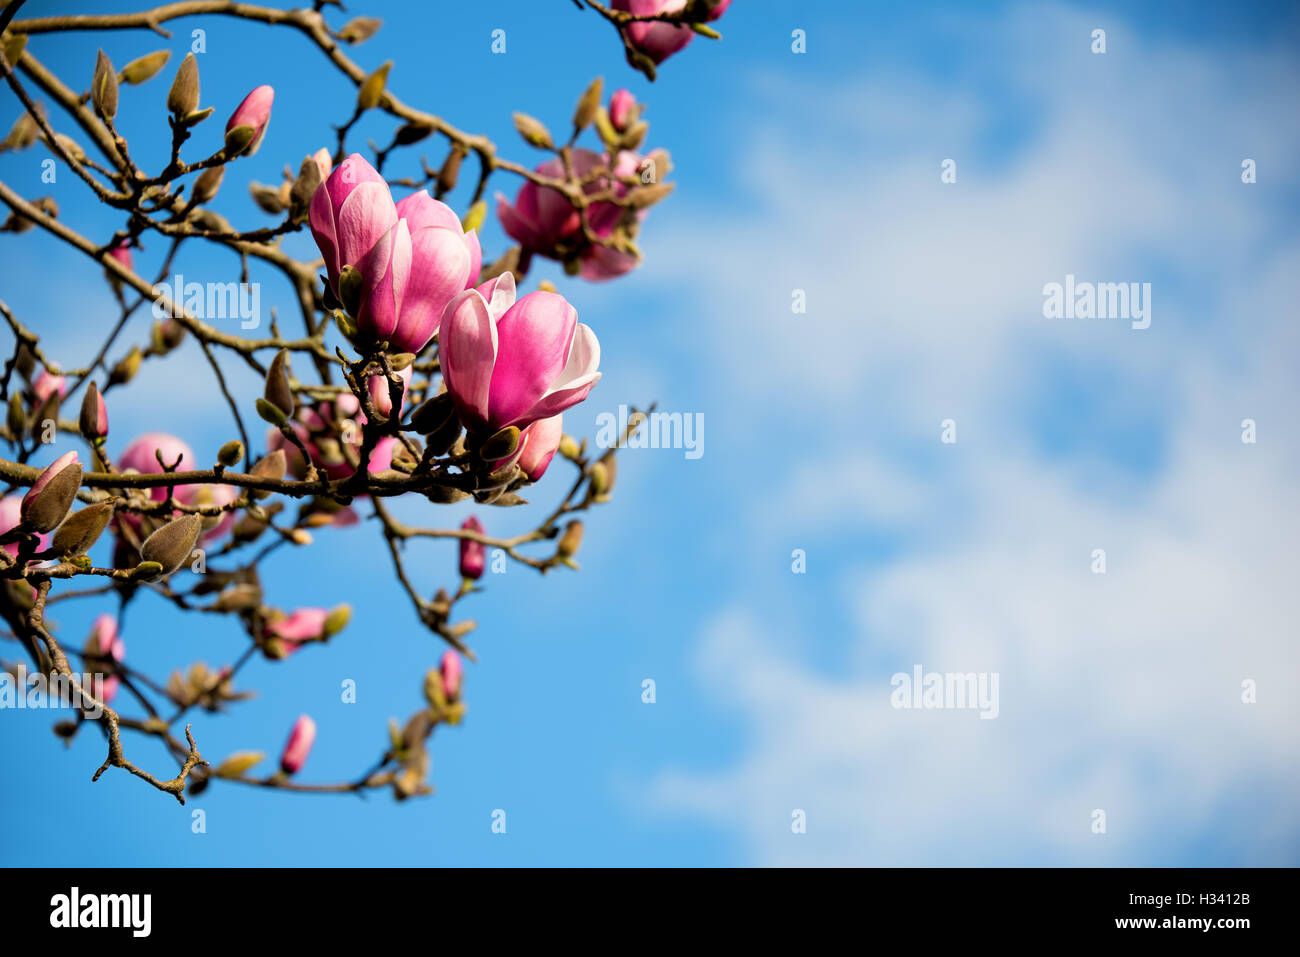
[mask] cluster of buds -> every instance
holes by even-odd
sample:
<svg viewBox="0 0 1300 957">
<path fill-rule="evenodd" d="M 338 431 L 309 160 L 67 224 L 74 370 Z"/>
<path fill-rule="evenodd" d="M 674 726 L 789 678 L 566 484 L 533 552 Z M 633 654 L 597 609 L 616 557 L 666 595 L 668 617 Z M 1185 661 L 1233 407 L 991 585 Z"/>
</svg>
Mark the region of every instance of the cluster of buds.
<svg viewBox="0 0 1300 957">
<path fill-rule="evenodd" d="M 322 148 L 315 153 L 303 159 L 296 174 L 286 165 L 280 184 L 274 186 L 253 182 L 250 186 L 250 194 L 260 208 L 271 215 L 279 215 L 289 210 L 291 222 L 306 222 L 311 200 L 316 191 L 332 172 L 332 159 L 328 150 Z"/>
</svg>

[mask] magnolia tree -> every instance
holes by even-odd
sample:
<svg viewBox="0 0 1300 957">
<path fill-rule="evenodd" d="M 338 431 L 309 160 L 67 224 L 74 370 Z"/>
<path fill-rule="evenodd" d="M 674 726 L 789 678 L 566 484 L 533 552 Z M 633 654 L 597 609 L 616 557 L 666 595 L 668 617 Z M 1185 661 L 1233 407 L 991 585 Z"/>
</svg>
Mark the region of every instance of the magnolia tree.
<svg viewBox="0 0 1300 957">
<path fill-rule="evenodd" d="M 473 625 L 456 606 L 478 587 L 489 549 L 540 572 L 576 565 L 584 512 L 607 500 L 615 479 L 615 453 L 639 419 L 613 442 L 589 443 L 564 434 L 563 413 L 586 398 L 600 380 L 598 334 L 578 319 L 582 281 L 609 281 L 642 264 L 635 238 L 649 208 L 667 195 L 668 153 L 646 149 L 642 106 L 624 89 L 605 100 L 599 78 L 581 94 L 563 140 L 535 117 L 513 114 L 523 149 L 544 153 L 543 162 L 508 160 L 491 141 L 400 100 L 389 85 L 391 62 L 368 70 L 345 52 L 376 34 L 380 20 L 345 17 L 331 1 L 291 10 L 218 0 L 183 1 L 136 13 L 21 18 L 21 0 L 0 9 L 1 76 L 22 112 L 0 148 L 64 166 L 117 223 L 106 236 L 62 215 L 52 197 L 28 196 L 0 180 L 11 238 L 42 229 L 99 264 L 120 317 L 84 367 L 59 361 L 76 344 L 43 337 L 39 321 L 0 306 L 14 340 L 0 383 L 7 410 L 0 473 L 9 491 L 0 503 L 0 608 L 15 654 L 4 659 L 5 684 L 25 695 L 33 684 L 76 712 L 54 728 L 66 740 L 97 727 L 108 743 L 101 773 L 119 767 L 182 802 L 215 779 L 284 790 L 349 792 L 389 787 L 398 799 L 430 793 L 428 740 L 438 724 L 458 724 L 465 710 L 464 662 Z M 418 621 L 450 646 L 423 680 L 421 704 L 407 722 L 376 735 L 376 752 L 357 759 L 365 773 L 339 783 L 308 783 L 298 777 L 317 735 L 310 715 L 297 719 L 275 769 L 252 749 L 209 764 L 200 751 L 195 712 L 220 712 L 250 697 L 240 671 L 253 658 L 288 659 L 346 629 L 350 608 L 278 608 L 275 584 L 261 563 L 275 549 L 310 550 L 315 528 L 356 525 L 363 516 L 375 519 L 347 534 L 381 533 L 392 561 L 394 588 L 406 592 Z M 197 15 L 229 17 L 306 37 L 316 70 L 339 72 L 356 86 L 356 98 L 321 142 L 286 142 L 269 132 L 276 90 L 259 84 L 237 103 L 204 102 L 195 50 L 173 63 L 169 48 L 115 66 L 110 41 L 126 29 L 170 36 L 168 22 Z M 145 363 L 164 362 L 188 337 L 198 343 L 228 421 L 229 440 L 207 459 L 179 436 L 157 432 L 120 437 L 110 429 L 112 407 Z M 251 260 L 281 274 L 296 314 L 257 339 L 218 323 L 165 280 L 190 249 L 204 243 L 233 252 L 229 280 L 246 280 Z M 219 670 L 196 664 L 161 681 L 134 668 L 120 623 L 132 602 L 165 602 L 188 613 L 218 615 L 248 638 L 243 654 Z M 722 14 L 730 0 L 581 0 L 573 5 L 612 24 L 632 66 L 649 76 Z M 493 537 L 489 510 L 521 504 L 558 455 L 573 472 L 565 493 L 525 535 Z M 408 545 L 419 539 L 458 539 L 460 560 L 447 588 L 426 594 L 405 566 Z M 291 161 L 279 186 L 250 183 L 251 200 L 276 222 L 251 228 L 234 225 L 258 214 L 236 181 L 241 159 L 262 150 Z M 170 142 L 162 168 L 144 166 L 120 130 L 120 116 L 138 111 Z M 104 31 L 95 65 L 53 62 L 41 49 L 46 34 Z M 520 181 L 512 199 L 496 192 L 495 213 L 512 244 L 488 257 L 479 242 L 490 182 L 504 175 Z M 60 633 L 56 605 L 75 598 L 105 603 L 87 638 Z M 150 770 L 127 755 L 132 734 L 162 741 L 176 766 Z M 526 283 L 535 256 L 560 261 L 574 288 Z M 391 136 L 356 153 L 352 128 L 367 115 L 386 116 Z M 439 527 L 436 507 L 472 499 L 484 510 L 458 527 Z M 239 394 L 222 368 L 231 361 L 253 370 L 261 394 Z M 308 230 L 320 255 L 302 262 L 285 252 L 283 239 Z M 135 270 L 147 238 L 167 249 L 154 279 Z M 391 510 L 397 498 L 418 499 L 431 524 L 409 524 Z M 465 175 L 473 167 L 473 192 L 460 211 L 442 201 Z M 53 442 L 72 447 L 42 469 L 28 464 Z M 146 332 L 140 318 L 160 316 Z"/>
</svg>

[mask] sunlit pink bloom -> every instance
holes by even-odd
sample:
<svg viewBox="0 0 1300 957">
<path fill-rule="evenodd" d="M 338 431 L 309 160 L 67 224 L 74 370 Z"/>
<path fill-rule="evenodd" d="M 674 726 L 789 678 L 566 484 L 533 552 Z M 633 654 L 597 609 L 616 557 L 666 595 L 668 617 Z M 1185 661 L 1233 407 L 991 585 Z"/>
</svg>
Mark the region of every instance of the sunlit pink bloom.
<svg viewBox="0 0 1300 957">
<path fill-rule="evenodd" d="M 657 65 L 689 44 L 694 36 L 694 31 L 688 26 L 656 21 L 631 22 L 624 28 L 631 43 L 652 59 Z M 640 15 L 649 15 L 679 12 L 685 8 L 687 0 L 610 0 L 612 9 Z"/>
<path fill-rule="evenodd" d="M 328 611 L 317 608 L 303 608 L 294 611 L 286 617 L 266 624 L 264 631 L 267 636 L 280 639 L 287 653 L 291 653 L 299 648 L 304 641 L 317 638 L 322 634 Z"/>
<path fill-rule="evenodd" d="M 522 429 L 537 420 L 554 416 L 584 400 L 601 376 L 598 367 L 601 348 L 592 329 L 577 321 L 577 311 L 559 294 L 536 291 L 516 301 L 513 276 L 508 272 L 474 290 L 466 290 L 447 307 L 439 351 L 445 382 L 462 423 L 471 430 L 493 432 L 512 425 Z"/>
<path fill-rule="evenodd" d="M 566 196 L 557 190 L 528 181 L 521 188 L 512 206 L 500 192 L 496 195 L 498 215 L 504 230 L 528 252 L 554 259 L 578 258 L 582 277 L 593 281 L 611 278 L 628 272 L 639 263 L 634 255 L 589 242 L 583 231 L 579 213 Z M 610 237 L 626 211 L 615 203 L 599 202 L 587 208 L 588 225 L 598 237 Z M 609 168 L 609 156 L 575 148 L 570 156 L 575 176 L 585 178 L 599 168 Z M 642 161 L 635 153 L 619 152 L 612 163 L 615 176 L 635 176 Z M 627 192 L 628 186 L 620 181 L 597 176 L 583 189 L 590 195 L 611 189 L 620 197 Z M 540 164 L 535 172 L 548 178 L 565 179 L 565 170 L 561 160 L 556 159 Z"/>
<path fill-rule="evenodd" d="M 462 680 L 463 668 L 459 654 L 454 650 L 449 649 L 444 654 L 441 660 L 440 670 L 445 694 L 448 699 L 454 701 L 459 695 Z"/>
<path fill-rule="evenodd" d="M 130 247 L 126 241 L 122 241 L 117 244 L 108 250 L 108 255 L 128 270 L 133 269 L 133 261 Z"/>
<path fill-rule="evenodd" d="M 21 511 L 22 495 L 15 492 L 0 499 L 0 534 L 7 532 L 17 526 L 21 520 Z M 3 545 L 5 551 L 12 557 L 16 557 L 19 547 L 17 542 Z"/>
<path fill-rule="evenodd" d="M 33 390 L 38 400 L 42 402 L 57 392 L 60 397 L 65 396 L 67 391 L 66 376 L 51 374 L 47 369 L 42 369 L 33 383 Z"/>
<path fill-rule="evenodd" d="M 344 266 L 352 265 L 362 277 L 357 323 L 359 331 L 374 342 L 388 341 L 394 351 L 417 352 L 436 334 L 442 312 L 451 297 L 476 283 L 483 256 L 476 231 L 465 232 L 453 209 L 421 190 L 394 204 L 384 178 L 358 154 L 353 154 L 335 169 L 313 197 L 309 213 L 311 229 L 324 258 L 331 284 L 338 295 L 338 277 Z"/>
<path fill-rule="evenodd" d="M 118 622 L 111 614 L 101 614 L 95 620 L 86 647 L 87 654 L 104 656 L 115 662 L 122 662 L 125 657 L 125 645 L 118 635 Z M 121 680 L 117 674 L 109 674 L 103 679 L 102 702 L 110 705 L 120 686 Z M 103 662 L 89 661 L 89 665 L 97 670 L 104 667 Z"/>
<path fill-rule="evenodd" d="M 129 444 L 118 459 L 118 468 L 123 471 L 132 470 L 144 474 L 156 474 L 164 471 L 155 453 L 159 453 L 167 467 L 175 471 L 187 471 L 197 468 L 197 461 L 192 449 L 182 440 L 166 433 L 152 432 L 141 435 Z M 156 487 L 150 490 L 151 498 L 160 501 L 166 499 L 166 487 Z"/>
<path fill-rule="evenodd" d="M 459 548 L 459 570 L 462 577 L 471 580 L 476 580 L 481 577 L 485 569 L 486 547 L 483 543 L 461 538 Z M 484 528 L 475 516 L 469 516 L 461 526 L 462 530 L 469 530 L 483 535 Z"/>
<path fill-rule="evenodd" d="M 159 474 L 165 471 L 159 463 L 155 452 L 161 453 L 163 461 L 172 471 L 191 471 L 198 468 L 197 458 L 187 443 L 166 433 L 155 432 L 142 435 L 131 442 L 119 457 L 118 468 L 122 471 L 132 470 L 144 474 Z M 199 504 L 228 505 L 239 496 L 240 490 L 232 486 L 219 484 L 190 484 L 174 486 L 175 499 L 182 504 L 190 506 Z M 226 510 L 215 527 L 204 531 L 202 541 L 211 542 L 225 535 L 234 524 L 234 513 Z M 114 520 L 127 522 L 138 531 L 141 527 L 139 516 L 119 511 Z M 166 500 L 167 489 L 164 485 L 149 489 L 149 496 L 156 501 Z"/>
<path fill-rule="evenodd" d="M 268 85 L 261 85 L 252 90 L 239 105 L 229 119 L 225 128 L 227 133 L 236 128 L 243 126 L 251 127 L 254 132 L 251 142 L 244 155 L 253 155 L 259 147 L 270 119 L 274 96 L 274 89 Z"/>
<path fill-rule="evenodd" d="M 295 723 L 280 759 L 280 765 L 285 774 L 295 774 L 300 770 L 310 753 L 316 736 L 316 724 L 308 715 L 301 715 Z"/>
<path fill-rule="evenodd" d="M 619 89 L 611 97 L 608 110 L 610 121 L 617 132 L 624 132 L 629 126 L 636 103 L 634 95 L 626 89 Z"/>
<path fill-rule="evenodd" d="M 518 446 L 514 454 L 508 458 L 496 461 L 493 465 L 494 471 L 504 468 L 512 464 L 518 464 L 530 481 L 537 481 L 543 476 L 555 454 L 563 434 L 561 414 L 552 417 L 536 421 L 522 430 Z"/>
<path fill-rule="evenodd" d="M 359 154 L 352 154 L 336 167 L 313 195 L 309 210 L 309 223 L 314 238 L 322 254 L 330 285 L 337 295 L 339 274 L 345 265 L 357 266 L 378 243 L 386 243 L 398 217 L 388 186 L 382 176 Z"/>
<path fill-rule="evenodd" d="M 367 383 L 370 397 L 376 411 L 385 418 L 390 418 L 392 414 L 391 394 L 388 379 L 380 374 L 369 378 Z M 414 371 L 413 366 L 408 366 L 396 374 L 403 380 L 402 393 L 402 405 L 398 411 L 399 419 L 405 403 L 406 390 L 409 386 Z"/>
</svg>

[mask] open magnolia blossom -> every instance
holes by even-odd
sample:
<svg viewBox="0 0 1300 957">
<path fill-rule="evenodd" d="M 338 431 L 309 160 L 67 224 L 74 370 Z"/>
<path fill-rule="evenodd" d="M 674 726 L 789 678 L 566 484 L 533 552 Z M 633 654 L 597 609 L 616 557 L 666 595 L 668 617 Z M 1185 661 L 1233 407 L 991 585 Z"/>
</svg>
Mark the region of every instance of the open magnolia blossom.
<svg viewBox="0 0 1300 957">
<path fill-rule="evenodd" d="M 437 332 L 442 311 L 451 299 L 478 280 L 483 254 L 475 231 L 464 232 L 456 212 L 421 189 L 395 204 L 384 179 L 363 157 L 354 153 L 330 173 L 314 194 L 309 209 L 310 227 L 322 254 L 331 286 L 339 300 L 355 307 L 358 331 L 371 342 L 388 341 L 394 352 L 419 352 Z M 342 270 L 350 265 L 360 274 L 359 299 L 354 305 L 340 285 Z"/>
<path fill-rule="evenodd" d="M 552 259 L 570 259 L 577 264 L 579 276 L 590 281 L 608 280 L 627 273 L 640 263 L 635 255 L 587 240 L 579 212 L 564 194 L 555 189 L 528 181 L 520 189 L 513 204 L 501 193 L 496 194 L 498 216 L 505 232 L 528 252 Z M 611 168 L 610 156 L 579 148 L 571 151 L 570 162 L 576 176 L 588 181 L 584 193 L 594 194 L 609 190 L 621 198 L 627 194 L 629 188 L 619 177 L 636 176 L 644 160 L 631 151 L 620 151 L 613 160 L 613 178 L 597 175 L 597 171 Z M 612 202 L 595 202 L 587 210 L 587 226 L 599 238 L 610 238 L 625 214 L 642 220 L 648 209 L 633 214 Z M 540 164 L 535 172 L 549 178 L 562 179 L 566 176 L 563 160 L 553 159 Z"/>
<path fill-rule="evenodd" d="M 151 432 L 139 436 L 128 445 L 119 458 L 118 469 L 123 472 L 133 471 L 143 474 L 158 474 L 165 470 L 159 462 L 159 455 L 166 466 L 180 472 L 198 467 L 196 456 L 188 444 L 176 437 L 160 432 Z M 238 490 L 232 486 L 220 484 L 202 484 L 198 485 L 180 485 L 174 488 L 175 500 L 184 505 L 228 505 L 238 497 Z M 234 524 L 234 514 L 224 511 L 218 521 L 204 531 L 203 541 L 214 541 L 225 535 Z M 138 533 L 142 529 L 138 516 L 122 512 L 114 520 L 129 523 Z M 155 501 L 164 501 L 167 497 L 167 487 L 158 486 L 149 490 L 148 495 Z"/>
<path fill-rule="evenodd" d="M 460 294 L 448 306 L 442 318 L 440 357 L 446 385 L 462 423 L 471 431 L 494 433 L 511 425 L 522 429 L 537 421 L 555 416 L 584 400 L 599 379 L 600 344 L 591 328 L 577 321 L 577 312 L 562 295 L 541 291 L 530 293 L 517 300 L 513 274 L 506 274 Z"/>
</svg>

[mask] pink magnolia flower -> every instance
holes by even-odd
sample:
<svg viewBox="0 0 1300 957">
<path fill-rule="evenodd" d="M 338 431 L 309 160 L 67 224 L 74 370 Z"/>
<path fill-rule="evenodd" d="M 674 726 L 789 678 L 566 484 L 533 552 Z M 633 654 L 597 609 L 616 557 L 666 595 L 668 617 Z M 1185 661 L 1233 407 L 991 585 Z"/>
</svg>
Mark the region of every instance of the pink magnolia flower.
<svg viewBox="0 0 1300 957">
<path fill-rule="evenodd" d="M 626 89 L 619 89 L 611 97 L 608 112 L 611 123 L 617 132 L 624 132 L 629 127 L 633 119 L 633 112 L 636 106 L 636 100 L 632 93 Z"/>
<path fill-rule="evenodd" d="M 21 510 L 22 496 L 17 493 L 13 493 L 0 500 L 0 534 L 10 531 L 21 522 Z M 12 557 L 16 557 L 18 552 L 18 543 L 14 542 L 3 546 L 5 551 Z"/>
<path fill-rule="evenodd" d="M 557 415 L 552 417 L 536 421 L 523 429 L 514 455 L 494 463 L 493 470 L 499 470 L 511 464 L 518 464 L 530 481 L 537 481 L 543 476 L 554 456 L 563 435 L 562 415 Z"/>
<path fill-rule="evenodd" d="M 131 250 L 127 241 L 123 240 L 108 250 L 108 255 L 129 271 L 133 268 L 133 262 Z"/>
<path fill-rule="evenodd" d="M 515 301 L 514 277 L 509 272 L 474 289 L 467 290 L 454 299 L 444 314 L 439 350 L 445 382 L 462 423 L 473 431 L 493 433 L 509 426 L 525 427 L 538 420 L 554 416 L 584 400 L 599 379 L 599 343 L 591 329 L 577 321 L 577 312 L 561 295 L 537 290 Z"/>
<path fill-rule="evenodd" d="M 280 759 L 280 765 L 283 772 L 290 775 L 297 773 L 305 762 L 311 751 L 316 735 L 316 724 L 310 717 L 304 714 L 299 717 L 295 723 Z"/>
<path fill-rule="evenodd" d="M 486 547 L 483 543 L 461 538 L 459 548 L 459 570 L 462 578 L 469 580 L 476 580 L 481 577 L 485 569 Z M 475 516 L 469 516 L 461 526 L 462 530 L 469 530 L 483 535 L 484 528 Z"/>
<path fill-rule="evenodd" d="M 309 210 L 309 223 L 314 238 L 322 254 L 330 286 L 337 295 L 339 274 L 345 265 L 356 265 L 395 226 L 398 216 L 387 185 L 382 176 L 358 154 L 352 154 L 334 169 L 313 195 Z"/>
<path fill-rule="evenodd" d="M 449 649 L 444 654 L 441 660 L 440 670 L 442 679 L 444 692 L 448 700 L 454 701 L 458 698 L 462 681 L 463 667 L 459 654 L 454 650 Z"/>
<path fill-rule="evenodd" d="M 160 453 L 164 463 L 175 471 L 190 471 L 198 467 L 193 450 L 182 440 L 166 433 L 157 432 L 143 434 L 131 442 L 119 457 L 118 466 L 119 471 L 133 470 L 142 474 L 161 474 L 164 470 L 154 453 Z M 185 505 L 212 504 L 226 506 L 239 497 L 239 490 L 232 486 L 217 484 L 175 486 L 175 500 Z M 233 512 L 225 511 L 216 525 L 203 533 L 202 540 L 208 543 L 224 536 L 234 524 Z M 118 512 L 113 521 L 126 520 L 137 532 L 141 527 L 140 517 L 130 513 Z M 164 501 L 167 495 L 167 487 L 159 486 L 148 490 L 153 501 Z"/>
<path fill-rule="evenodd" d="M 561 414 L 552 417 L 536 421 L 525 429 L 520 441 L 521 454 L 518 463 L 531 481 L 538 481 L 546 471 L 556 452 L 563 434 Z"/>
<path fill-rule="evenodd" d="M 559 260 L 577 259 L 581 277 L 593 281 L 611 278 L 628 272 L 638 264 L 637 256 L 590 242 L 583 233 L 580 214 L 564 194 L 550 187 L 542 187 L 528 180 L 521 188 L 512 206 L 500 192 L 496 195 L 498 216 L 506 233 L 528 252 Z M 612 202 L 594 203 L 587 210 L 588 224 L 594 233 L 603 238 L 610 237 L 627 211 Z M 570 155 L 574 173 L 584 179 L 599 168 L 609 168 L 609 156 L 575 148 Z M 641 157 L 624 150 L 615 157 L 613 171 L 618 177 L 635 175 L 641 163 Z M 563 163 L 559 158 L 539 164 L 537 174 L 557 179 L 566 178 Z M 597 177 L 583 188 L 589 194 L 604 192 L 612 186 L 609 178 Z M 629 187 L 615 179 L 612 185 L 615 194 L 621 197 Z"/>
<path fill-rule="evenodd" d="M 118 635 L 118 622 L 111 614 L 101 614 L 95 620 L 85 648 L 86 655 L 105 657 L 114 662 L 123 662 L 125 657 L 125 645 Z M 110 705 L 120 686 L 121 680 L 117 674 L 109 674 L 104 678 L 102 688 L 102 702 Z M 102 666 L 102 661 L 96 662 L 92 660 L 89 664 Z"/>
<path fill-rule="evenodd" d="M 323 632 L 328 613 L 325 609 L 315 608 L 302 608 L 294 611 L 286 617 L 266 624 L 263 632 L 269 637 L 279 639 L 288 654 L 298 650 L 303 642 L 320 637 Z"/>
<path fill-rule="evenodd" d="M 338 277 L 344 266 L 351 265 L 362 275 L 361 296 L 356 318 L 359 330 L 375 342 L 387 340 L 395 351 L 419 352 L 438 330 L 442 310 L 456 294 L 473 285 L 481 268 L 482 254 L 476 231 L 465 232 L 455 212 L 422 189 L 394 204 L 384 179 L 361 157 L 354 153 L 334 171 L 313 197 L 309 213 L 311 229 L 324 258 L 333 289 L 338 295 Z"/>
<path fill-rule="evenodd" d="M 60 397 L 66 395 L 67 390 L 66 377 L 52 374 L 47 370 L 43 368 L 33 383 L 33 390 L 38 400 L 42 402 L 57 392 Z"/>
<path fill-rule="evenodd" d="M 253 131 L 252 140 L 243 155 L 253 155 L 259 147 L 270 119 L 275 90 L 270 85 L 260 85 L 249 93 L 230 116 L 225 129 L 227 134 L 239 127 L 250 127 Z"/>
<path fill-rule="evenodd" d="M 640 21 L 629 23 L 624 29 L 631 43 L 658 64 L 687 46 L 694 37 L 694 31 L 688 26 L 658 21 Z M 612 9 L 642 16 L 678 12 L 686 8 L 687 0 L 611 0 L 610 5 Z"/>
<path fill-rule="evenodd" d="M 392 407 L 391 394 L 387 377 L 380 375 L 369 377 L 367 384 L 371 401 L 379 414 L 386 418 L 392 418 Z M 408 366 L 396 374 L 403 380 L 402 393 L 402 403 L 397 412 L 399 418 L 404 407 L 406 391 L 409 386 L 414 371 L 413 366 Z"/>
<path fill-rule="evenodd" d="M 20 506 L 20 514 L 23 521 L 27 522 L 31 514 L 31 510 L 37 499 L 54 478 L 70 466 L 80 465 L 78 453 L 74 450 L 63 454 L 41 472 L 31 487 L 23 497 Z M 36 529 L 41 532 L 51 531 L 53 526 Z"/>
<path fill-rule="evenodd" d="M 129 444 L 119 457 L 118 466 L 120 471 L 133 470 L 142 474 L 156 474 L 164 471 L 155 453 L 159 454 L 166 465 L 178 471 L 186 471 L 196 468 L 196 457 L 187 443 L 167 433 L 151 432 L 139 436 Z M 151 497 L 158 502 L 166 498 L 166 488 L 156 487 L 150 491 Z"/>
</svg>

